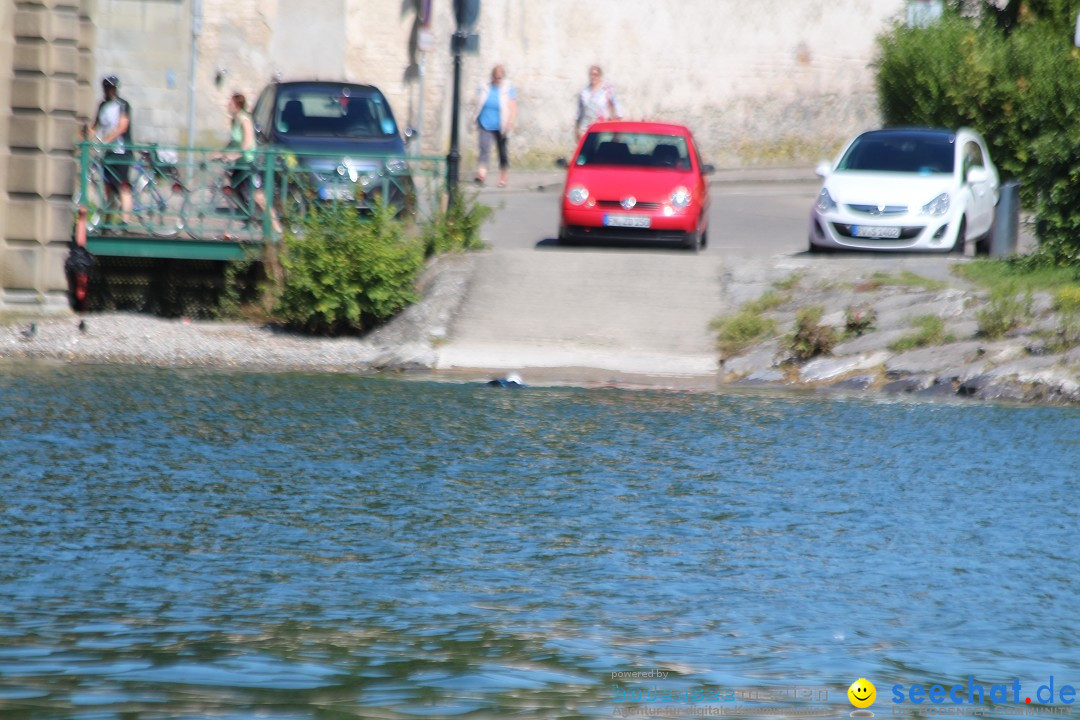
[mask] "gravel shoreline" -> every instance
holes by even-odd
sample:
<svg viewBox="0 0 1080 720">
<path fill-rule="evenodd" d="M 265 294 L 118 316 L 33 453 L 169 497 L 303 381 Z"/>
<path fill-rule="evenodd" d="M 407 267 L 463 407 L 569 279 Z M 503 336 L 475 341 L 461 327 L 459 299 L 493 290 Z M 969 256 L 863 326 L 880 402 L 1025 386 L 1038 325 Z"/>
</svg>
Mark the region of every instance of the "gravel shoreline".
<svg viewBox="0 0 1080 720">
<path fill-rule="evenodd" d="M 244 322 L 167 319 L 141 314 L 107 313 L 33 319 L 35 331 L 28 337 L 29 319 L 0 327 L 0 360 L 43 360 L 90 364 L 131 364 L 165 368 L 186 367 L 224 368 L 260 371 L 305 371 L 371 373 L 386 370 L 424 370 L 433 367 L 435 355 L 434 347 L 446 333 L 446 326 L 463 297 L 472 266 L 469 256 L 445 256 L 432 263 L 418 282 L 422 300 L 404 311 L 391 322 L 363 337 L 317 338 L 289 332 L 271 326 Z M 80 320 L 85 321 L 85 330 L 80 330 Z"/>
</svg>

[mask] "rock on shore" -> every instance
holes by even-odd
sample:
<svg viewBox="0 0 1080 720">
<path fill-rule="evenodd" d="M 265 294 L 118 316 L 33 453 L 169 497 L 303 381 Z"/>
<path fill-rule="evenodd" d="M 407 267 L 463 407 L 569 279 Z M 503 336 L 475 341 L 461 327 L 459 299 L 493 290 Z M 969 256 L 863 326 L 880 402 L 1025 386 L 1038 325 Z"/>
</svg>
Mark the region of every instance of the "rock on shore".
<svg viewBox="0 0 1080 720">
<path fill-rule="evenodd" d="M 721 360 L 722 384 L 820 387 L 849 392 L 878 392 L 932 398 L 954 397 L 1061 404 L 1080 403 L 1080 346 L 1064 346 L 1056 330 L 1062 324 L 1047 293 L 1033 293 L 1030 318 L 995 341 L 980 336 L 977 315 L 988 303 L 988 294 L 951 275 L 949 268 L 960 259 L 923 258 L 884 262 L 878 258 L 790 258 L 771 266 L 747 264 L 732 269 L 728 282 L 730 297 L 739 304 L 754 300 L 770 290 L 788 299 L 762 314 L 776 321 L 780 338 L 771 338 Z M 834 327 L 840 340 L 829 354 L 801 361 L 793 357 L 783 337 L 794 331 L 798 309 L 816 305 L 823 309 L 821 324 Z M 926 345 L 912 347 L 911 339 L 919 334 L 919 318 L 940 318 L 940 336 Z M 873 326 L 858 334 L 845 331 L 847 309 L 856 308 L 873 319 Z M 777 286 L 791 289 L 778 293 Z"/>
</svg>

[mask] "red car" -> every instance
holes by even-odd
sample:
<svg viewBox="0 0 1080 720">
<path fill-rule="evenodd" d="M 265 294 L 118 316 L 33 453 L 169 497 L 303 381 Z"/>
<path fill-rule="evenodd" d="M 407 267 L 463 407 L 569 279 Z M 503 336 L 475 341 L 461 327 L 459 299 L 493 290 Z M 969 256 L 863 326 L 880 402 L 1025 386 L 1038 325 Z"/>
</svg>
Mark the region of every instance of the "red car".
<svg viewBox="0 0 1080 720">
<path fill-rule="evenodd" d="M 561 206 L 559 241 L 565 243 L 598 240 L 672 242 L 695 251 L 706 245 L 709 204 L 708 186 L 704 175 L 713 172 L 713 167 L 702 163 L 690 132 L 685 126 L 663 123 L 614 121 L 595 123 L 584 135 L 569 166 Z"/>
</svg>

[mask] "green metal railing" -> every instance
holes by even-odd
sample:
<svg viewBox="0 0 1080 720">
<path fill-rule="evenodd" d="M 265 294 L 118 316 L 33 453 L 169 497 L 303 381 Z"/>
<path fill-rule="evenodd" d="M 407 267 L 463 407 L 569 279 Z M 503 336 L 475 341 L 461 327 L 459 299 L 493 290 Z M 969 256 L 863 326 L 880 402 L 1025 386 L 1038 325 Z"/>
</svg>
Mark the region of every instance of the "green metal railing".
<svg viewBox="0 0 1080 720">
<path fill-rule="evenodd" d="M 88 247 L 97 254 L 204 259 L 233 259 L 245 256 L 245 247 L 279 241 L 284 231 L 300 235 L 307 214 L 322 206 L 347 203 L 366 213 L 382 201 L 390 204 L 402 217 L 423 220 L 440 207 L 445 195 L 445 157 L 347 155 L 343 153 L 303 153 L 274 148 L 252 151 L 249 161 L 233 162 L 221 159 L 221 149 L 193 149 L 152 145 L 130 146 L 125 154 L 112 153 L 97 143 L 85 142 L 77 144 L 78 183 L 72 198 L 76 208 L 86 208 Z M 130 193 L 130 207 L 124 210 L 122 197 Z"/>
</svg>

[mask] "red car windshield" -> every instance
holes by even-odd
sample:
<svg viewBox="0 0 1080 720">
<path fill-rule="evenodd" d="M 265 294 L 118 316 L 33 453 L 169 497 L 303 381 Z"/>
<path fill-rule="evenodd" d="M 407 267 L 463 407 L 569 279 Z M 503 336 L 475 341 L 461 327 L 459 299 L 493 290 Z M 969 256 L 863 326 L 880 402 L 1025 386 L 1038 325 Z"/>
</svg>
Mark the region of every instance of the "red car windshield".
<svg viewBox="0 0 1080 720">
<path fill-rule="evenodd" d="M 593 132 L 588 135 L 575 162 L 576 166 L 623 166 L 647 168 L 659 168 L 687 170 L 691 168 L 686 138 L 682 136 L 647 133 L 617 132 Z"/>
</svg>

